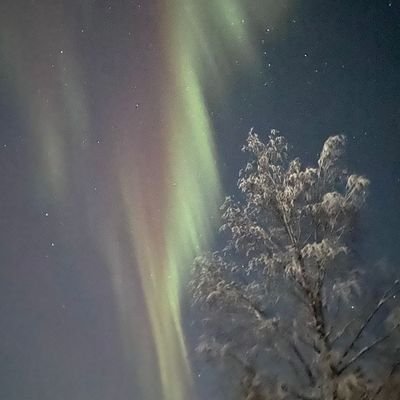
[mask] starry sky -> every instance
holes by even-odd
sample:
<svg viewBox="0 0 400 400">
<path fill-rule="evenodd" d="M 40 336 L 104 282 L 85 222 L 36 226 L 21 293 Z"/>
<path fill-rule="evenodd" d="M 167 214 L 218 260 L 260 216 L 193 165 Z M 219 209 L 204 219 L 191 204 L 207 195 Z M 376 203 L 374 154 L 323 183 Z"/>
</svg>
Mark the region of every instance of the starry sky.
<svg viewBox="0 0 400 400">
<path fill-rule="evenodd" d="M 2 0 L 0 6 L 0 354 L 0 398 L 12 400 L 89 399 L 183 400 L 189 398 L 221 398 L 221 394 L 204 369 L 191 371 L 188 361 L 193 334 L 180 310 L 190 260 L 203 249 L 219 245 L 215 236 L 218 205 L 224 195 L 232 192 L 244 157 L 240 149 L 251 126 L 262 136 L 274 127 L 287 137 L 295 153 L 307 163 L 314 162 L 324 140 L 331 134 L 344 133 L 348 138 L 348 161 L 350 168 L 371 178 L 371 192 L 356 244 L 362 259 L 382 261 L 396 270 L 399 266 L 400 184 L 400 4 L 397 0 L 311 1 L 289 0 L 276 1 L 203 0 Z"/>
</svg>

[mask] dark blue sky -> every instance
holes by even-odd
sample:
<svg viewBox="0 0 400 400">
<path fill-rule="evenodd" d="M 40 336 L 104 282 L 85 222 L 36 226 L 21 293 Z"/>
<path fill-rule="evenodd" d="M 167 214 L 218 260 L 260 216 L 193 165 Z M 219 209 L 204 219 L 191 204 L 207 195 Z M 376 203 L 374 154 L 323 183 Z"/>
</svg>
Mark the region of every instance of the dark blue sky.
<svg viewBox="0 0 400 400">
<path fill-rule="evenodd" d="M 0 397 L 8 400 L 139 399 L 139 363 L 134 357 L 135 343 L 129 356 L 123 348 L 110 279 L 102 254 L 92 236 L 105 212 L 96 200 L 100 195 L 104 207 L 114 207 L 116 201 L 109 192 L 108 160 L 114 157 L 126 132 L 120 121 L 121 114 L 137 112 L 130 122 L 140 125 L 153 114 L 158 116 L 158 98 L 152 86 L 164 76 L 162 63 L 158 62 L 164 50 L 158 42 L 160 8 L 155 1 L 42 1 L 4 0 L 0 6 L 0 218 Z M 399 268 L 400 180 L 400 1 L 343 1 L 294 1 L 280 26 L 268 25 L 252 34 L 263 62 L 257 74 L 250 76 L 239 69 L 233 73 L 228 95 L 221 102 L 210 97 L 210 110 L 216 130 L 217 152 L 226 194 L 233 190 L 243 158 L 240 148 L 251 126 L 262 135 L 274 127 L 286 135 L 293 146 L 293 154 L 314 163 L 324 140 L 331 134 L 344 133 L 349 138 L 348 159 L 351 168 L 371 179 L 371 194 L 360 234 L 365 241 L 359 244 L 364 259 L 384 259 L 395 269 Z M 39 153 L 44 146 L 55 146 L 50 137 L 39 145 L 32 132 L 34 123 L 40 124 L 36 103 L 44 93 L 51 98 L 52 126 L 60 129 L 65 140 L 63 146 L 68 147 L 66 165 L 74 169 L 68 180 L 68 192 L 60 198 L 55 194 L 50 195 L 42 178 Z M 139 295 L 133 296 L 136 324 L 146 324 Z M 68 118 L 90 119 L 79 132 L 70 132 Z M 64 87 L 70 109 L 65 108 L 57 93 L 57 86 Z M 134 271 L 125 285 L 140 292 Z M 80 110 L 80 99 L 85 96 L 86 112 L 69 115 L 72 110 Z M 57 77 L 52 75 L 53 64 L 60 67 Z M 121 105 L 117 113 L 112 111 L 114 103 Z M 79 144 L 79 152 L 72 151 L 75 141 Z M 56 173 L 54 178 L 57 186 L 61 179 Z M 67 58 L 73 51 L 74 61 Z"/>
<path fill-rule="evenodd" d="M 226 163 L 225 182 L 232 189 L 236 181 L 238 160 L 242 155 L 237 150 L 242 144 L 249 127 L 254 127 L 259 134 L 267 133 L 271 128 L 277 129 L 288 138 L 293 148 L 293 155 L 301 157 L 305 163 L 315 163 L 324 140 L 331 134 L 344 133 L 348 139 L 348 161 L 350 168 L 369 177 L 372 183 L 368 207 L 368 223 L 375 257 L 392 257 L 394 263 L 398 263 L 400 257 L 397 251 L 399 238 L 396 232 L 400 223 L 400 214 L 398 205 L 400 198 L 400 48 L 397 44 L 400 37 L 400 11 L 398 2 L 372 2 L 366 1 L 344 2 L 327 1 L 299 3 L 286 23 L 284 38 L 277 41 L 267 38 L 275 32 L 265 32 L 261 45 L 266 67 L 262 76 L 240 80 L 232 88 L 231 102 L 216 111 L 216 120 L 220 151 Z M 231 120 L 234 114 L 234 122 L 230 127 L 226 121 Z"/>
</svg>

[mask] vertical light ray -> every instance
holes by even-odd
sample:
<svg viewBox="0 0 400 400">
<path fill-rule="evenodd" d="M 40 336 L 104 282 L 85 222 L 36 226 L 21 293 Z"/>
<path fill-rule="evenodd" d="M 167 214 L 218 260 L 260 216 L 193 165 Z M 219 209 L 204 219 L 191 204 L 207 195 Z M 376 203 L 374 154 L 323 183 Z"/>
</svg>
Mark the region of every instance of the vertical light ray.
<svg viewBox="0 0 400 400">
<path fill-rule="evenodd" d="M 68 193 L 69 187 L 73 174 L 69 165 L 80 163 L 79 150 L 87 141 L 90 128 L 89 116 L 86 106 L 86 99 L 82 81 L 80 77 L 81 69 L 74 51 L 74 47 L 68 37 L 61 37 L 53 38 L 55 42 L 63 42 L 69 53 L 59 48 L 53 48 L 50 54 L 41 54 L 40 45 L 51 47 L 47 30 L 61 22 L 56 20 L 52 21 L 49 27 L 49 16 L 45 13 L 37 15 L 37 24 L 35 28 L 37 36 L 37 43 L 28 43 L 28 37 L 14 27 L 19 24 L 12 24 L 5 16 L 1 17 L 0 34 L 3 40 L 0 40 L 0 54 L 7 60 L 8 66 L 6 73 L 15 86 L 18 101 L 21 108 L 29 117 L 28 133 L 35 149 L 32 153 L 39 168 L 35 173 L 35 182 L 40 191 L 50 193 L 61 199 Z M 29 32 L 34 29 L 30 24 L 21 28 Z"/>
<path fill-rule="evenodd" d="M 277 22 L 283 14 L 284 5 L 276 6 L 273 0 L 257 0 L 251 3 L 240 0 L 162 0 L 160 29 L 163 53 L 161 65 L 155 66 L 165 78 L 163 83 L 143 82 L 145 100 L 158 99 L 144 112 L 142 128 L 129 116 L 124 116 L 121 124 L 131 135 L 118 151 L 104 151 L 104 155 L 115 159 L 103 161 L 108 173 L 117 182 L 106 182 L 110 197 L 97 199 L 106 218 L 94 224 L 100 232 L 94 232 L 109 269 L 119 315 L 125 351 L 134 353 L 133 357 L 141 387 L 142 400 L 192 400 L 191 376 L 181 318 L 181 296 L 194 257 L 212 241 L 213 221 L 221 196 L 213 129 L 209 107 L 210 102 L 223 102 L 237 73 L 255 73 L 261 64 L 254 35 L 267 20 Z M 16 41 L 0 42 L 1 51 L 17 71 L 14 77 L 20 97 L 30 116 L 30 127 L 40 168 L 35 174 L 38 182 L 45 181 L 43 189 L 61 201 L 77 181 L 86 189 L 90 185 L 84 171 L 85 159 L 82 150 L 92 126 L 87 107 L 80 65 L 68 38 L 57 37 L 57 43 L 66 43 L 65 50 L 52 46 L 50 32 L 56 31 L 63 18 L 45 14 L 35 17 L 35 29 L 29 25 L 25 30 L 37 32 L 36 49 L 32 49 L 22 33 L 14 35 L 4 16 L 0 17 L 0 33 L 10 30 L 9 38 L 16 37 Z M 141 293 L 132 294 L 125 280 L 134 279 L 129 273 L 130 268 L 137 268 L 139 283 L 132 286 Z M 134 316 L 143 305 L 130 305 L 143 295 L 146 316 Z M 109 142 L 123 142 L 123 134 L 119 131 Z M 43 44 L 50 49 L 51 57 L 43 56 L 41 52 Z M 93 205 L 82 203 L 89 215 Z M 115 104 L 115 108 L 129 109 L 125 104 Z M 35 60 L 35 51 L 44 58 Z M 159 93 L 148 94 L 155 87 Z M 48 28 L 49 19 L 53 29 Z M 120 96 L 126 100 L 130 95 Z"/>
<path fill-rule="evenodd" d="M 162 389 L 162 398 L 166 400 L 181 400 L 192 398 L 191 385 L 191 374 L 187 357 L 181 319 L 180 302 L 182 289 L 187 279 L 193 257 L 211 241 L 213 220 L 221 197 L 212 123 L 209 115 L 208 102 L 218 96 L 222 99 L 239 63 L 246 72 L 254 71 L 261 65 L 248 20 L 256 10 L 250 10 L 238 0 L 209 1 L 175 0 L 169 2 L 163 13 L 165 17 L 163 47 L 166 53 L 167 89 L 162 99 L 163 117 L 164 124 L 156 137 L 158 152 L 147 152 L 147 162 L 138 162 L 143 156 L 138 152 L 146 152 L 146 145 L 134 149 L 131 171 L 123 170 L 120 176 L 125 207 L 130 210 L 129 224 L 149 315 L 158 360 Z M 206 94 L 212 86 L 215 92 Z M 154 154 L 163 156 L 156 160 Z"/>
</svg>

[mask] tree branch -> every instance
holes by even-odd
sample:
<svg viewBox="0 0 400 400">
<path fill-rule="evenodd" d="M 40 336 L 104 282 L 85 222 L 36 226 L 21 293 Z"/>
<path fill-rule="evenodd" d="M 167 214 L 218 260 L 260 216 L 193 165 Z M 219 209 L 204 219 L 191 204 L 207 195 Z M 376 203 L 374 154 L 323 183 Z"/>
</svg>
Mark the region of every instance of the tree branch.
<svg viewBox="0 0 400 400">
<path fill-rule="evenodd" d="M 393 296 L 400 292 L 400 288 L 393 293 L 391 293 L 395 287 L 399 285 L 400 281 L 396 280 L 393 284 L 384 294 L 379 301 L 375 307 L 361 326 L 354 338 L 347 348 L 344 352 L 341 358 L 343 360 L 349 353 L 353 348 L 359 339 L 370 322 L 383 306 L 386 302 L 390 300 Z"/>
<path fill-rule="evenodd" d="M 238 291 L 237 292 L 238 297 L 246 303 L 252 310 L 256 316 L 257 319 L 259 320 L 264 319 L 262 320 L 267 320 L 269 319 L 266 312 L 260 308 L 255 304 L 246 296 Z"/>
<path fill-rule="evenodd" d="M 376 340 L 372 343 L 370 345 L 366 346 L 362 349 L 354 356 L 343 366 L 338 369 L 338 376 L 342 373 L 350 366 L 360 358 L 368 352 L 372 350 L 378 345 L 389 338 L 393 333 L 396 329 L 400 327 L 400 323 L 398 323 L 385 335 L 382 337 Z"/>
<path fill-rule="evenodd" d="M 311 386 L 315 386 L 316 380 L 310 366 L 303 356 L 298 347 L 293 341 L 289 340 L 289 344 L 295 354 L 302 365 L 311 385 Z"/>
<path fill-rule="evenodd" d="M 331 339 L 331 343 L 332 345 L 337 342 L 336 341 L 340 339 L 347 330 L 355 321 L 355 319 L 352 319 L 337 333 L 333 339 Z M 331 335 L 332 331 L 328 333 L 328 337 Z"/>
</svg>

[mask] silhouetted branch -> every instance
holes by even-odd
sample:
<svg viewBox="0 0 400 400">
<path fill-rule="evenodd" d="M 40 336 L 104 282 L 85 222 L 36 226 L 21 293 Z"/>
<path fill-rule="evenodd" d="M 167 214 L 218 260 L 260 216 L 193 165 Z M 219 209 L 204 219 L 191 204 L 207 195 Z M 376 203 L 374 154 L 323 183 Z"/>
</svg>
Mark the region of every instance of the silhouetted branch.
<svg viewBox="0 0 400 400">
<path fill-rule="evenodd" d="M 354 356 L 343 366 L 338 369 L 338 373 L 339 375 L 344 372 L 344 371 L 361 357 L 367 353 L 368 352 L 372 350 L 378 345 L 389 338 L 393 333 L 396 329 L 400 327 L 400 323 L 398 323 L 385 335 L 382 337 L 376 340 L 372 343 L 370 345 L 366 346 L 362 349 Z"/>
<path fill-rule="evenodd" d="M 312 387 L 313 386 L 314 386 L 316 381 L 313 373 L 310 366 L 303 356 L 298 347 L 293 341 L 289 341 L 289 344 L 295 354 L 302 365 Z"/>
<path fill-rule="evenodd" d="M 363 323 L 352 341 L 343 353 L 342 358 L 343 360 L 353 348 L 370 322 L 383 306 L 385 304 L 394 296 L 400 292 L 400 288 L 393 293 L 391 293 L 395 287 L 399 285 L 400 281 L 396 280 L 393 284 L 384 294 L 375 307 Z"/>
<path fill-rule="evenodd" d="M 342 337 L 347 330 L 347 329 L 357 320 L 353 319 L 352 320 L 345 324 L 345 326 L 338 332 L 336 334 L 331 340 L 331 344 L 333 345 L 338 340 Z M 328 337 L 332 334 L 332 330 L 330 333 L 329 331 Z"/>
</svg>

